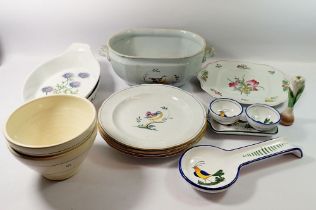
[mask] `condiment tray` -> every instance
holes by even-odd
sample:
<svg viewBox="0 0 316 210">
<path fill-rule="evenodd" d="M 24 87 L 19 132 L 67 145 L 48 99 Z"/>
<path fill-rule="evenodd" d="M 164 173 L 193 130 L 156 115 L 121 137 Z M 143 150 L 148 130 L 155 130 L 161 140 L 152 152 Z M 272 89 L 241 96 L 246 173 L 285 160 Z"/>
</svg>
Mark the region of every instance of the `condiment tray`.
<svg viewBox="0 0 316 210">
<path fill-rule="evenodd" d="M 209 126 L 215 133 L 233 135 L 238 135 L 257 136 L 269 136 L 276 135 L 278 132 L 278 127 L 275 127 L 274 129 L 267 131 L 259 131 L 251 127 L 248 122 L 240 121 L 238 121 L 230 125 L 224 125 L 217 122 L 211 118 L 208 119 Z"/>
</svg>

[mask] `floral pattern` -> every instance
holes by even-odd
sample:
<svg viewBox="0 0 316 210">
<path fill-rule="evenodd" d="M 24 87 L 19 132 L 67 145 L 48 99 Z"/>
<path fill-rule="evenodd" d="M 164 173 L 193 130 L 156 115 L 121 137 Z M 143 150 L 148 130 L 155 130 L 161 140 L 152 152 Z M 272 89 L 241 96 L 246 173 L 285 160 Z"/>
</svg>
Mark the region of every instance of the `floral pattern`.
<svg viewBox="0 0 316 210">
<path fill-rule="evenodd" d="M 71 72 L 67 72 L 62 75 L 63 80 L 55 85 L 55 87 L 51 86 L 46 86 L 41 89 L 42 93 L 43 93 L 46 95 L 50 94 L 48 93 L 59 94 L 78 94 L 79 90 L 78 89 L 81 85 L 81 83 L 80 82 L 76 80 L 76 76 L 75 74 Z M 77 75 L 77 76 L 83 79 L 87 78 L 91 75 L 88 74 L 90 73 L 82 72 Z"/>
<path fill-rule="evenodd" d="M 65 79 L 69 79 L 73 77 L 75 75 L 72 73 L 65 73 L 65 75 L 64 73 L 62 77 L 67 78 Z"/>
<path fill-rule="evenodd" d="M 270 102 L 275 102 L 275 101 L 278 97 L 279 96 L 275 96 L 271 97 L 267 97 L 265 100 L 265 102 L 272 103 Z"/>
<path fill-rule="evenodd" d="M 284 80 L 283 79 L 282 84 L 283 91 L 287 91 L 290 87 L 290 84 L 288 80 Z"/>
<path fill-rule="evenodd" d="M 305 88 L 305 79 L 301 76 L 295 76 L 293 80 L 292 79 L 291 87 L 288 87 L 288 106 L 289 108 L 293 108 L 295 104 L 296 104 L 298 100 L 301 96 Z"/>
<path fill-rule="evenodd" d="M 252 157 L 257 157 L 266 155 L 276 152 L 281 149 L 283 149 L 281 148 L 287 145 L 287 143 L 280 143 L 270 146 L 266 146 L 251 152 L 243 154 L 244 159 L 245 158 Z"/>
<path fill-rule="evenodd" d="M 136 122 L 138 123 L 137 127 L 140 128 L 151 130 L 158 131 L 156 124 L 161 123 L 165 123 L 168 119 L 172 119 L 172 117 L 169 117 L 168 111 L 168 107 L 164 106 L 162 106 L 161 105 L 160 110 L 154 112 L 148 111 L 145 113 L 144 117 L 139 116 L 136 118 Z"/>
<path fill-rule="evenodd" d="M 250 131 L 255 130 L 250 126 L 251 125 L 247 122 L 238 121 L 232 124 L 231 125 L 235 127 L 236 127 L 236 129 L 242 130 L 246 130 Z"/>
<path fill-rule="evenodd" d="M 91 75 L 88 74 L 90 73 L 82 72 L 77 75 L 81 78 L 87 78 Z"/>
<path fill-rule="evenodd" d="M 239 94 L 244 94 L 248 95 L 252 92 L 254 91 L 258 91 L 260 89 L 265 89 L 261 86 L 259 86 L 259 81 L 258 81 L 254 79 L 249 80 L 245 80 L 244 75 L 240 80 L 240 78 L 236 76 L 234 79 L 235 80 L 227 79 L 229 80 L 228 87 L 232 88 L 236 91 L 238 91 L 241 93 Z"/>
<path fill-rule="evenodd" d="M 80 82 L 78 81 L 72 81 L 74 82 L 70 82 L 69 85 L 70 87 L 75 88 L 80 87 Z"/>
<path fill-rule="evenodd" d="M 242 69 L 251 69 L 245 64 L 240 64 L 236 66 L 237 68 Z"/>
<path fill-rule="evenodd" d="M 201 78 L 205 83 L 207 81 L 208 77 L 208 71 L 204 70 L 201 72 Z"/>
<path fill-rule="evenodd" d="M 217 68 L 221 68 L 223 66 L 220 64 L 216 64 L 215 68 L 216 67 Z"/>
<path fill-rule="evenodd" d="M 266 119 L 262 122 L 265 124 L 272 124 L 274 122 L 269 118 L 264 118 Z"/>
<path fill-rule="evenodd" d="M 45 86 L 47 87 L 44 87 L 41 89 L 43 93 L 47 94 L 46 95 L 54 90 L 54 88 L 50 86 Z"/>
<path fill-rule="evenodd" d="M 283 73 L 272 67 L 266 65 L 251 63 L 231 61 L 222 61 L 224 60 L 213 63 L 210 63 L 199 72 L 198 76 L 201 83 L 201 88 L 212 96 L 217 98 L 220 97 L 232 98 L 241 103 L 247 104 L 260 103 L 273 105 L 277 105 L 285 101 L 287 93 L 292 84 L 287 79 Z"/>
</svg>

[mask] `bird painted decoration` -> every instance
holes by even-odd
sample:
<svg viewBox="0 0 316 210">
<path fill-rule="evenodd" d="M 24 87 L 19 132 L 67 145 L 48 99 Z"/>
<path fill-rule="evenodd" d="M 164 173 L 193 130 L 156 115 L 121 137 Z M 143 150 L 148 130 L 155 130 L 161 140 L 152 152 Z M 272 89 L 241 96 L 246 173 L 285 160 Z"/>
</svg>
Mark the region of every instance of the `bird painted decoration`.
<svg viewBox="0 0 316 210">
<path fill-rule="evenodd" d="M 154 112 L 148 111 L 146 112 L 144 117 L 143 118 L 139 116 L 139 117 L 136 118 L 136 122 L 138 123 L 137 127 L 145 129 L 158 131 L 158 130 L 155 124 L 161 123 L 165 123 L 168 119 L 172 119 L 169 115 L 168 111 L 168 107 L 164 106 L 162 106 L 161 105 L 160 110 Z"/>
<path fill-rule="evenodd" d="M 206 171 L 201 169 L 201 166 L 205 164 L 205 162 L 203 161 L 198 161 L 193 167 L 194 171 L 193 173 L 198 179 L 199 177 L 198 184 L 203 185 L 214 185 L 219 184 L 219 183 L 224 181 L 225 179 L 223 170 L 221 169 L 216 172 L 212 174 Z M 204 181 L 201 181 L 202 180 Z"/>
<path fill-rule="evenodd" d="M 162 76 L 157 78 L 151 77 L 147 79 L 149 79 L 153 82 L 152 83 L 162 84 L 166 84 L 167 82 L 167 76 L 165 75 Z"/>
<path fill-rule="evenodd" d="M 219 115 L 222 117 L 227 117 L 227 116 L 224 111 L 219 111 Z"/>
<path fill-rule="evenodd" d="M 155 121 L 159 120 L 163 117 L 163 113 L 161 111 L 157 111 L 153 113 L 149 111 L 147 113 L 146 111 L 145 118 L 146 118 L 150 120 L 151 121 Z"/>
</svg>

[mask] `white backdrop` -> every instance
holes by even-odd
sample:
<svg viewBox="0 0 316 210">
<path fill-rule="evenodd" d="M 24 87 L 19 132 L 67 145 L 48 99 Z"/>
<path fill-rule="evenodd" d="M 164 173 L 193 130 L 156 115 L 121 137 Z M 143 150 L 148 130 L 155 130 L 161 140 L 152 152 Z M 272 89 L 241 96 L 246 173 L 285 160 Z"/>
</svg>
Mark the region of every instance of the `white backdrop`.
<svg viewBox="0 0 316 210">
<path fill-rule="evenodd" d="M 59 52 L 71 43 L 76 41 L 89 43 L 96 49 L 115 32 L 128 28 L 137 27 L 157 27 L 186 29 L 198 33 L 207 39 L 209 43 L 216 47 L 218 57 L 245 59 L 314 62 L 316 57 L 315 49 L 316 45 L 316 1 L 308 0 L 193 0 L 94 0 L 0 0 L 0 41 L 3 53 L 15 53 L 24 52 L 36 54 L 54 53 Z"/>
</svg>

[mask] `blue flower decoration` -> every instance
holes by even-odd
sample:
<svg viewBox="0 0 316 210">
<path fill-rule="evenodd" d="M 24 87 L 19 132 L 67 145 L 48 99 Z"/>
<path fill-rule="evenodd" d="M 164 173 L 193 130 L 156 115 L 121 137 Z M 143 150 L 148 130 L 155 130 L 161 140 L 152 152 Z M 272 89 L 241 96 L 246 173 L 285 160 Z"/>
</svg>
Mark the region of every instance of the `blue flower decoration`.
<svg viewBox="0 0 316 210">
<path fill-rule="evenodd" d="M 47 87 L 44 87 L 41 89 L 43 93 L 47 94 L 48 93 L 53 91 L 54 90 L 53 87 L 49 86 L 45 86 Z"/>
<path fill-rule="evenodd" d="M 81 78 L 86 78 L 90 76 L 89 73 L 83 72 L 81 73 L 80 73 L 77 75 Z"/>
<path fill-rule="evenodd" d="M 80 82 L 76 81 L 74 81 L 69 84 L 72 88 L 76 88 L 80 86 Z"/>
<path fill-rule="evenodd" d="M 67 79 L 68 79 L 74 76 L 73 73 L 66 73 L 62 75 L 64 76 L 63 77 Z"/>
</svg>

